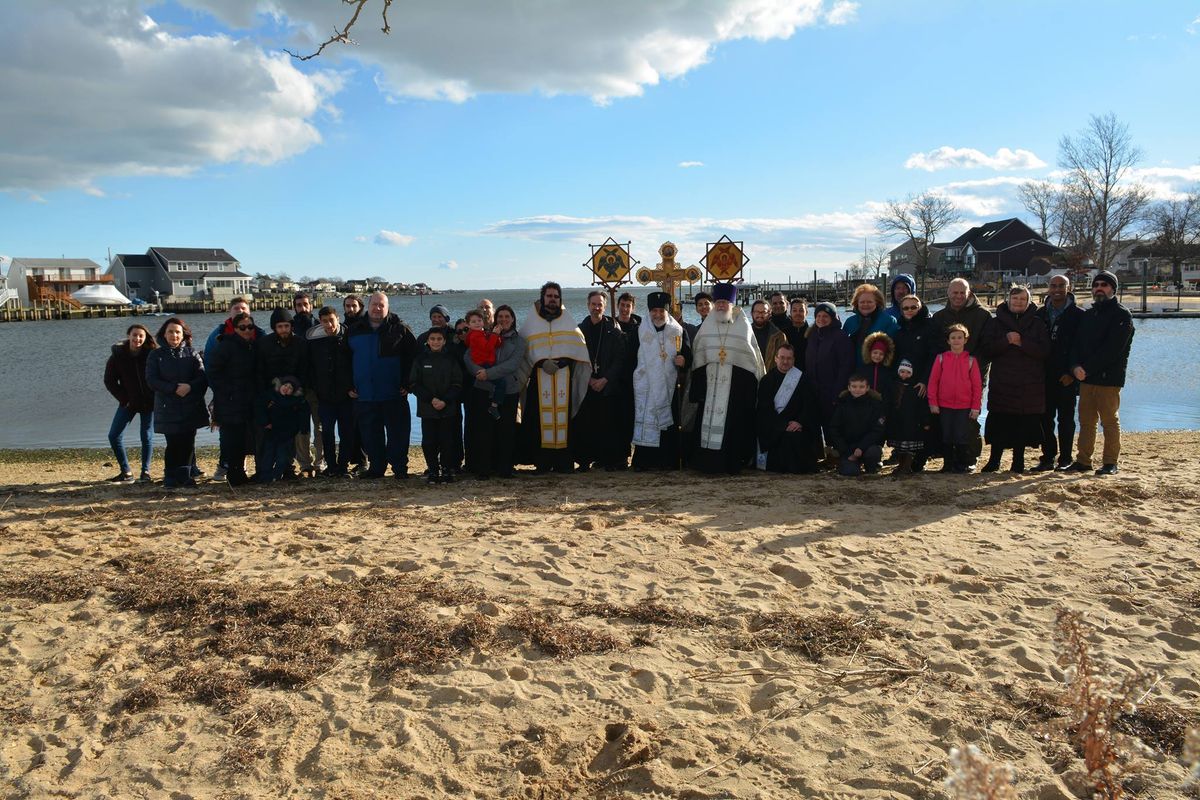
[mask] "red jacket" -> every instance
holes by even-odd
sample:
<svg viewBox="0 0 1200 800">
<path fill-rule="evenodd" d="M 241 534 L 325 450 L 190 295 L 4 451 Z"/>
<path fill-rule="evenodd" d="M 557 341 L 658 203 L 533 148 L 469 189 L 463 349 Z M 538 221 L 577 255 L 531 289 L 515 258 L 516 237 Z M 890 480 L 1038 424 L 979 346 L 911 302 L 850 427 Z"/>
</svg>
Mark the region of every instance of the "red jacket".
<svg viewBox="0 0 1200 800">
<path fill-rule="evenodd" d="M 936 355 L 928 386 L 928 400 L 931 407 L 943 407 L 949 409 L 964 409 L 981 410 L 982 392 L 981 376 L 978 361 L 965 351 L 958 354 L 949 351 Z"/>
</svg>

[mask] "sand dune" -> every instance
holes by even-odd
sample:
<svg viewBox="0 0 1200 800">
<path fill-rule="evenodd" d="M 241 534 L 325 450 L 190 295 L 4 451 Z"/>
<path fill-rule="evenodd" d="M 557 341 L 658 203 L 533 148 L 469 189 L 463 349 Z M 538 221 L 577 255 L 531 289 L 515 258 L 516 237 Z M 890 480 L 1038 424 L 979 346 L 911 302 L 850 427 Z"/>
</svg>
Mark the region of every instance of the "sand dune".
<svg viewBox="0 0 1200 800">
<path fill-rule="evenodd" d="M 0 797 L 455 797 L 944 798 L 948 748 L 968 742 L 1016 769 L 1022 798 L 1089 797 L 1082 763 L 1063 737 L 1050 696 L 1064 685 L 1053 642 L 1055 613 L 1063 606 L 1085 613 L 1096 659 L 1115 674 L 1139 668 L 1162 675 L 1149 699 L 1163 713 L 1196 714 L 1200 695 L 1200 539 L 1195 465 L 1200 433 L 1130 435 L 1121 475 L 1108 479 L 1053 476 L 920 476 L 908 480 L 599 474 L 425 486 L 419 482 L 312 482 L 236 492 L 221 484 L 170 494 L 155 488 L 93 484 L 104 456 L 5 454 L 0 458 L 0 680 Z M 1129 755 L 1127 786 L 1150 798 L 1182 797 L 1187 772 L 1174 739 L 1146 737 L 1147 749 Z"/>
</svg>

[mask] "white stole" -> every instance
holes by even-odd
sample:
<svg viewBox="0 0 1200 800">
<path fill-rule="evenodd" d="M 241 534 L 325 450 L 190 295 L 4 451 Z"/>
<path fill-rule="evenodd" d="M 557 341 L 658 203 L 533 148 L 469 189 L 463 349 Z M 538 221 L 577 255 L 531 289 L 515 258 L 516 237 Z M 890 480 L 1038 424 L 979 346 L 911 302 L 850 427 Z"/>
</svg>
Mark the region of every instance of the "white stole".
<svg viewBox="0 0 1200 800">
<path fill-rule="evenodd" d="M 638 364 L 633 376 L 635 419 L 633 444 L 646 447 L 660 447 L 660 432 L 674 425 L 672 404 L 678 373 L 674 360 L 679 351 L 684 330 L 677 322 L 669 317 L 663 331 L 657 331 L 647 314 L 639 327 L 639 341 Z"/>
</svg>

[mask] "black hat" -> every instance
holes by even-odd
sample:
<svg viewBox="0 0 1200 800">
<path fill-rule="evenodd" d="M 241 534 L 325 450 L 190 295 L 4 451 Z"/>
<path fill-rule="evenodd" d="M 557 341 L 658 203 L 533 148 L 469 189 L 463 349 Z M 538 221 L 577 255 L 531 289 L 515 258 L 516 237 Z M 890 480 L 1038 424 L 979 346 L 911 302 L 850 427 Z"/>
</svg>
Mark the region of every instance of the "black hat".
<svg viewBox="0 0 1200 800">
<path fill-rule="evenodd" d="M 276 307 L 271 314 L 270 323 L 272 330 L 278 322 L 286 322 L 291 323 L 293 319 L 293 313 L 289 310 L 284 308 Z"/>
<path fill-rule="evenodd" d="M 706 300 L 711 303 L 713 299 L 711 294 L 702 291 L 694 295 L 693 302 L 695 304 L 702 300 Z"/>
<path fill-rule="evenodd" d="M 657 291 L 649 294 L 647 301 L 648 308 L 652 310 L 657 309 L 666 309 L 670 307 L 671 303 L 671 295 L 665 292 Z"/>
<path fill-rule="evenodd" d="M 1092 284 L 1093 288 L 1098 282 L 1106 283 L 1113 288 L 1114 292 L 1119 288 L 1118 279 L 1112 272 L 1106 271 L 1100 271 L 1093 277 Z"/>
</svg>

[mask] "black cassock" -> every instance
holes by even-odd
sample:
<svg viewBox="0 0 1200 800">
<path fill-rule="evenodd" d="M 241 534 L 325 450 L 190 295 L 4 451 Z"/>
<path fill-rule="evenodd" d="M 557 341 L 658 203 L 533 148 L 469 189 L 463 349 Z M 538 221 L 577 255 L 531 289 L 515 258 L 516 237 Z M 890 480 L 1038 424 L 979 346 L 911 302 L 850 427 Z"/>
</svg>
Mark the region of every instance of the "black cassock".
<svg viewBox="0 0 1200 800">
<path fill-rule="evenodd" d="M 821 436 L 820 407 L 817 392 L 811 381 L 804 377 L 800 379 L 789 401 L 780 413 L 775 410 L 774 399 L 786 375 L 773 367 L 758 384 L 757 432 L 759 448 L 767 453 L 766 466 L 768 471 L 788 473 L 811 473 L 817 470 L 818 454 L 823 452 Z M 793 421 L 801 423 L 801 431 L 787 432 L 787 424 Z"/>
<path fill-rule="evenodd" d="M 732 368 L 730 391 L 721 450 L 713 450 L 703 447 L 702 437 L 692 456 L 689 465 L 702 472 L 735 474 L 752 463 L 756 455 L 756 409 L 758 381 L 754 373 L 735 365 Z M 690 399 L 699 404 L 696 421 L 697 430 L 701 427 L 704 419 L 707 378 L 706 367 L 700 367 L 691 371 Z"/>
<path fill-rule="evenodd" d="M 620 400 L 624 389 L 626 348 L 625 333 L 607 317 L 602 318 L 600 323 L 593 323 L 589 317 L 584 319 L 578 326 L 584 337 L 593 367 L 591 378 L 607 378 L 606 388 L 598 392 L 589 388 L 573 421 L 572 438 L 572 450 L 575 461 L 585 468 L 595 463 L 606 468 L 613 468 L 624 465 L 628 454 L 628 444 L 623 454 L 621 448 L 623 438 Z"/>
</svg>

